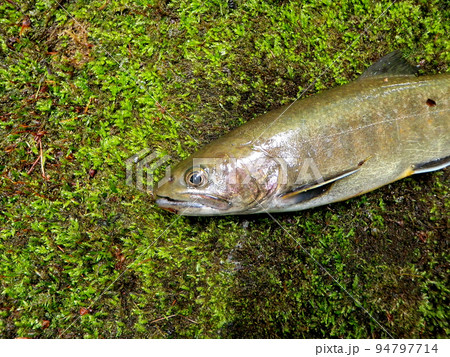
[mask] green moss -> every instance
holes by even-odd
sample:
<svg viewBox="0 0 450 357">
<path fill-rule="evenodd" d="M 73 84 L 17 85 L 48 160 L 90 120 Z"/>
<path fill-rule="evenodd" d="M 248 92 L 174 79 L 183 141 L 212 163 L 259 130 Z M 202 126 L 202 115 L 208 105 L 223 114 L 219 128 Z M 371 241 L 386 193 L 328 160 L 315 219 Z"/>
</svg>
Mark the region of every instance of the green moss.
<svg viewBox="0 0 450 357">
<path fill-rule="evenodd" d="M 47 0 L 0 4 L 0 336 L 41 338 L 72 337 L 98 338 L 137 337 L 337 337 L 342 338 L 395 337 L 448 337 L 448 260 L 447 247 L 449 207 L 447 171 L 406 179 L 359 198 L 310 211 L 275 215 L 283 228 L 267 216 L 194 218 L 176 217 L 157 208 L 148 195 L 126 185 L 125 160 L 145 147 L 179 161 L 203 144 L 266 111 L 292 101 L 307 89 L 305 95 L 353 80 L 373 61 L 396 48 L 403 48 L 414 63 L 423 60 L 423 73 L 447 72 L 450 55 L 448 9 L 444 1 L 371 2 L 367 1 L 305 1 L 235 1 L 237 9 L 230 9 L 225 1 L 104 1 L 63 3 L 64 9 Z M 31 27 L 20 32 L 25 15 L 30 18 Z M 162 176 L 164 167 L 155 174 Z"/>
</svg>

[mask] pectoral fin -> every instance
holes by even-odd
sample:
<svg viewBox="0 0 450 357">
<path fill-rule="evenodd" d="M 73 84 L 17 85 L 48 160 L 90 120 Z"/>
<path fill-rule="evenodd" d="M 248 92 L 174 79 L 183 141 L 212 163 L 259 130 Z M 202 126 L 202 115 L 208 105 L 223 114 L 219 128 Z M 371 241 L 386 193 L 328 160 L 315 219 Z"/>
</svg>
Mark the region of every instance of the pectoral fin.
<svg viewBox="0 0 450 357">
<path fill-rule="evenodd" d="M 416 174 L 426 173 L 439 170 L 444 168 L 450 165 L 450 155 L 441 159 L 438 159 L 427 162 L 416 164 L 410 166 L 404 171 L 402 173 L 396 180 L 397 180 Z"/>
<path fill-rule="evenodd" d="M 443 158 L 434 160 L 429 162 L 413 165 L 413 174 L 425 173 L 434 171 L 442 169 L 450 165 L 450 156 L 448 156 Z"/>
<path fill-rule="evenodd" d="M 322 195 L 330 189 L 333 183 L 353 174 L 359 171 L 361 167 L 357 167 L 359 168 L 345 171 L 336 175 L 304 185 L 296 187 L 285 193 L 280 196 L 283 200 L 292 200 L 292 204 L 296 204 L 302 202 L 307 201 Z"/>
</svg>

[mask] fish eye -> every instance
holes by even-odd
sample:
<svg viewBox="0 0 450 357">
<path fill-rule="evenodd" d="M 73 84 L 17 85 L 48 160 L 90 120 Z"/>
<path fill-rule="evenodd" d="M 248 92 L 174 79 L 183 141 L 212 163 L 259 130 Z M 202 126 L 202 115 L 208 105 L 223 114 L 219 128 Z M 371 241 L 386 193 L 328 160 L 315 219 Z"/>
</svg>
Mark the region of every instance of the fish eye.
<svg viewBox="0 0 450 357">
<path fill-rule="evenodd" d="M 186 183 L 190 186 L 197 187 L 203 186 L 207 182 L 208 178 L 207 174 L 204 170 L 200 168 L 197 168 L 188 172 L 186 175 L 185 179 Z"/>
</svg>

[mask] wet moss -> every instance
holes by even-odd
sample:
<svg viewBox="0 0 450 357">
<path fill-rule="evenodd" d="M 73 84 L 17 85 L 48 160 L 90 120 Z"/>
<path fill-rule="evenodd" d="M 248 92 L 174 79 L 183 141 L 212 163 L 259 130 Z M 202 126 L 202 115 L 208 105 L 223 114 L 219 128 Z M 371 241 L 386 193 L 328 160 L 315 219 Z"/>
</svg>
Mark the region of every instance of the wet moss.
<svg viewBox="0 0 450 357">
<path fill-rule="evenodd" d="M 71 338 L 288 337 L 448 337 L 448 245 L 449 229 L 448 170 L 406 179 L 356 199 L 308 211 L 274 215 L 280 226 L 268 216 L 192 218 L 174 216 L 155 207 L 150 196 L 126 185 L 125 160 L 143 148 L 172 156 L 174 162 L 185 157 L 196 148 L 264 112 L 293 100 L 307 89 L 306 95 L 353 80 L 373 61 L 396 48 L 403 48 L 412 62 L 422 62 L 422 72 L 433 73 L 448 71 L 448 9 L 443 1 L 403 1 L 390 6 L 390 2 L 348 1 L 340 2 L 236 1 L 233 8 L 225 1 L 139 1 L 132 4 L 123 1 L 61 2 L 63 8 L 47 0 L 0 4 L 0 287 L 0 337 Z"/>
</svg>

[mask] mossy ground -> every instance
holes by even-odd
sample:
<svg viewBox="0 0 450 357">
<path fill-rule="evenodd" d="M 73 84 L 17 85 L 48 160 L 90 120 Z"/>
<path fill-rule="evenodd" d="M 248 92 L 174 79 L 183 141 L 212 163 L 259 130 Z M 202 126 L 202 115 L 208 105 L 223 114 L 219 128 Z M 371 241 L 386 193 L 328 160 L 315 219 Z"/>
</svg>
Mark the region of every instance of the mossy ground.
<svg viewBox="0 0 450 357">
<path fill-rule="evenodd" d="M 281 226 L 267 216 L 192 218 L 174 216 L 157 208 L 150 197 L 125 184 L 125 160 L 145 147 L 173 157 L 177 162 L 204 144 L 259 114 L 291 101 L 319 77 L 308 94 L 351 81 L 373 61 L 396 48 L 405 49 L 412 62 L 422 61 L 424 73 L 446 72 L 450 58 L 449 9 L 444 0 L 386 1 L 233 1 L 166 1 L 60 1 L 40 0 L 36 1 L 7 1 L 0 4 L 0 337 L 60 338 L 275 337 L 338 337 L 349 338 L 394 337 L 448 337 L 449 297 L 448 273 L 449 203 L 448 170 L 409 178 L 349 201 L 308 211 L 275 215 Z"/>
</svg>

